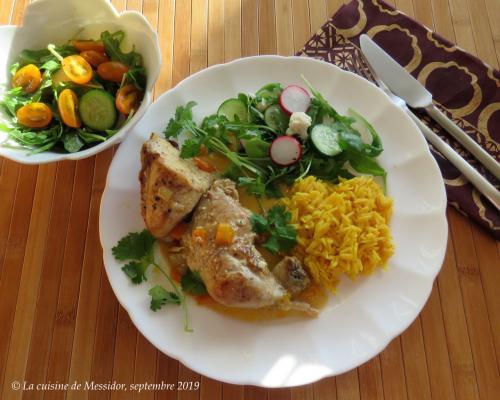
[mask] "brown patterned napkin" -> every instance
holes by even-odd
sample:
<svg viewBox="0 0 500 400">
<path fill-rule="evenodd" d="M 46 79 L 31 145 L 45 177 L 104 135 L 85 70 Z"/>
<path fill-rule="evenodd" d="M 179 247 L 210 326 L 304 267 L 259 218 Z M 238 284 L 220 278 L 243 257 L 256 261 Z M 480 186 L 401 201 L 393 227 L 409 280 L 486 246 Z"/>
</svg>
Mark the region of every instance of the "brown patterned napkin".
<svg viewBox="0 0 500 400">
<path fill-rule="evenodd" d="M 500 73 L 392 7 L 381 0 L 355 0 L 341 7 L 338 11 L 306 44 L 297 54 L 321 59 L 373 80 L 359 51 L 359 35 L 365 33 L 372 38 L 424 85 L 433 94 L 436 105 L 495 158 L 500 160 Z M 448 202 L 490 231 L 496 238 L 500 240 L 500 213 L 468 183 L 458 170 L 439 153 L 431 147 L 432 152 L 440 167 L 446 186 Z M 463 148 L 436 123 L 423 113 L 418 113 L 422 120 L 493 183 L 498 188 L 499 182 L 487 171 Z"/>
</svg>

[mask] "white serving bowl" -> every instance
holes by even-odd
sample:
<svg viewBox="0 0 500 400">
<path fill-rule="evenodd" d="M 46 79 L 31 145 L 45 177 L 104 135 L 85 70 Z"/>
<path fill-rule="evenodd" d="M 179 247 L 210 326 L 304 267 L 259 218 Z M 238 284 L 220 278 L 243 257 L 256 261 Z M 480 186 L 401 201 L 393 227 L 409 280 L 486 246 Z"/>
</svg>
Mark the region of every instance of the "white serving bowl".
<svg viewBox="0 0 500 400">
<path fill-rule="evenodd" d="M 107 30 L 111 32 L 122 30 L 127 34 L 121 48 L 128 52 L 133 46 L 142 55 L 147 74 L 147 85 L 141 105 L 133 117 L 113 136 L 104 142 L 87 149 L 74 153 L 65 153 L 53 151 L 47 151 L 29 156 L 26 149 L 0 146 L 0 155 L 18 162 L 28 164 L 40 164 L 64 160 L 75 160 L 89 157 L 122 141 L 131 128 L 139 121 L 152 101 L 152 91 L 161 68 L 161 57 L 158 39 L 156 33 L 143 15 L 137 12 L 131 11 L 120 13 L 106 0 L 39 0 L 30 4 L 26 9 L 22 26 L 0 26 L 0 96 L 10 85 L 9 65 L 13 63 L 22 49 L 44 49 L 49 43 L 62 44 L 73 38 L 90 39 L 98 39 L 101 32 Z M 0 131 L 0 144 L 8 139 L 7 133 Z M 5 122 L 7 117 L 0 110 L 0 123 Z"/>
</svg>

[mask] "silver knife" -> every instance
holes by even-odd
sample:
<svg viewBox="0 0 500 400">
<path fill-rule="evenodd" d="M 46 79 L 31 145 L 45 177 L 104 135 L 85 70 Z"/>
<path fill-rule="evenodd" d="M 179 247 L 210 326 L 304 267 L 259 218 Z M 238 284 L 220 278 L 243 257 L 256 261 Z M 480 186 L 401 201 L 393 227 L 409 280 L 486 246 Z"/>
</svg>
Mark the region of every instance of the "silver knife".
<svg viewBox="0 0 500 400">
<path fill-rule="evenodd" d="M 379 77 L 388 87 L 394 94 L 401 98 L 412 108 L 422 108 L 436 121 L 445 129 L 459 142 L 498 179 L 500 179 L 500 164 L 451 120 L 434 105 L 432 101 L 432 94 L 417 80 L 389 55 L 371 39 L 366 35 L 361 35 L 360 42 L 362 51 Z"/>
<path fill-rule="evenodd" d="M 467 178 L 473 186 L 487 198 L 495 206 L 497 210 L 500 210 L 500 192 L 485 178 L 464 159 L 450 146 L 420 120 L 407 106 L 406 102 L 401 98 L 394 94 L 380 77 L 378 74 L 380 71 L 375 70 L 374 66 L 371 61 L 376 61 L 369 52 L 373 45 L 378 47 L 367 35 L 361 35 L 360 40 L 362 53 L 365 57 L 366 62 L 379 87 L 389 96 L 391 100 L 407 114 L 416 124 L 423 134 L 425 138 Z M 398 65 L 394 60 L 379 48 L 390 60 Z"/>
</svg>

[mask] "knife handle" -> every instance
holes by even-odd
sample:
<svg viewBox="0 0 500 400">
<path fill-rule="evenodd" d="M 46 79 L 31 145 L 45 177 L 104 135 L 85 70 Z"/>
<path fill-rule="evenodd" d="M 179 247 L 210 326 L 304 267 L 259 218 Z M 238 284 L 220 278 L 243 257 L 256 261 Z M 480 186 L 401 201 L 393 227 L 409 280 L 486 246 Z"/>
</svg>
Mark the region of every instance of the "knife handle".
<svg viewBox="0 0 500 400">
<path fill-rule="evenodd" d="M 497 210 L 500 210 L 500 192 L 487 180 L 464 159 L 450 146 L 435 133 L 424 124 L 414 113 L 407 109 L 408 114 L 417 125 L 424 135 L 427 140 L 447 159 L 466 177 L 473 186 L 487 198 L 495 206 Z"/>
<path fill-rule="evenodd" d="M 487 152 L 472 139 L 468 135 L 434 105 L 433 104 L 425 108 L 426 112 L 436 121 L 470 152 L 474 157 L 498 179 L 500 180 L 500 164 Z"/>
</svg>

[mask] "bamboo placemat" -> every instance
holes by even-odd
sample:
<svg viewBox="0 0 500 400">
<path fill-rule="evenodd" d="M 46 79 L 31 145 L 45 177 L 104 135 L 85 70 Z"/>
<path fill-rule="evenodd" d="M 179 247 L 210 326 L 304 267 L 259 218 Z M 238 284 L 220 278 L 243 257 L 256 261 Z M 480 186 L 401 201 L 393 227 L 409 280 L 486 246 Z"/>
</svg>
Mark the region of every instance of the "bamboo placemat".
<svg viewBox="0 0 500 400">
<path fill-rule="evenodd" d="M 89 159 L 43 166 L 22 166 L 0 157 L 0 398 L 9 400 L 22 398 L 201 399 L 213 400 L 278 399 L 496 399 L 500 391 L 499 364 L 500 358 L 500 246 L 480 228 L 472 224 L 453 209 L 448 210 L 450 234 L 446 259 L 427 305 L 409 329 L 391 342 L 384 352 L 359 368 L 342 375 L 300 388 L 271 390 L 229 385 L 205 378 L 160 353 L 139 334 L 111 291 L 102 266 L 98 229 L 99 204 L 113 150 Z M 341 0 L 121 0 L 113 2 L 120 11 L 126 8 L 141 11 L 158 30 L 162 47 L 163 69 L 155 90 L 158 95 L 188 75 L 207 66 L 254 54 L 294 54 L 340 5 Z M 397 0 L 396 6 L 497 69 L 500 61 L 500 43 L 493 39 L 500 37 L 500 3 L 496 0 Z M 116 382 L 125 384 L 187 381 L 200 382 L 200 389 L 192 391 L 135 392 L 131 391 L 14 391 L 11 386 L 14 381 L 30 383 Z M 1 0 L 0 5 L 0 23 L 20 23 L 28 0 Z"/>
</svg>

